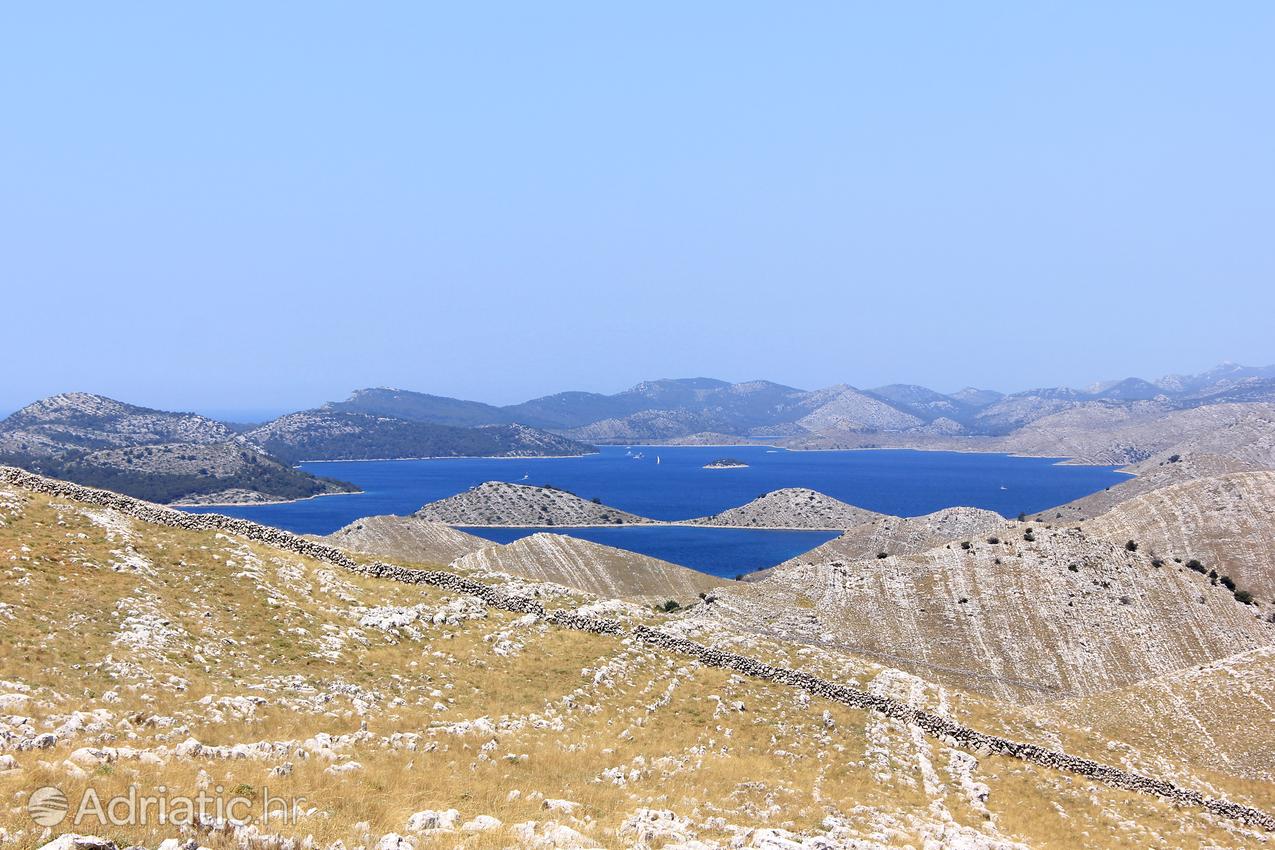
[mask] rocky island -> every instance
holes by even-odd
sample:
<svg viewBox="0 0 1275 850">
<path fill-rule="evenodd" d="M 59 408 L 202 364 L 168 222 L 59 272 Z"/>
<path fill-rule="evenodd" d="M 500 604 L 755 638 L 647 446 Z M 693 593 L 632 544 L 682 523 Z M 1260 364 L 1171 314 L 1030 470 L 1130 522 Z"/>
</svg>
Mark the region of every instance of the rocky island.
<svg viewBox="0 0 1275 850">
<path fill-rule="evenodd" d="M 707 469 L 734 469 L 747 468 L 750 465 L 741 460 L 727 457 L 718 459 L 704 465 L 702 468 Z"/>
<path fill-rule="evenodd" d="M 477 486 L 468 491 L 425 505 L 413 515 L 419 518 L 460 526 L 579 526 L 651 524 L 657 521 L 604 505 L 599 501 L 585 499 L 562 489 L 548 486 L 534 486 L 492 481 Z"/>
<path fill-rule="evenodd" d="M 882 515 L 846 503 L 816 491 L 804 488 L 785 488 L 767 493 L 744 505 L 709 516 L 686 520 L 685 524 L 730 527 L 813 529 L 845 529 Z"/>
</svg>

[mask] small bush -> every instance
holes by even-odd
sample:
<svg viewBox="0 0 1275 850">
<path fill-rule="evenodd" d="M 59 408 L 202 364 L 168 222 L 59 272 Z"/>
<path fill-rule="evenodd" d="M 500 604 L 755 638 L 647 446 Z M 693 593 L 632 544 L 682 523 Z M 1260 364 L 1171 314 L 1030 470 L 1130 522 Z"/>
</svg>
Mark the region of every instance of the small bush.
<svg viewBox="0 0 1275 850">
<path fill-rule="evenodd" d="M 992 537 L 987 538 L 987 542 L 992 545 L 998 545 L 1000 542 L 999 538 L 995 536 L 990 536 Z"/>
<path fill-rule="evenodd" d="M 962 597 L 958 600 L 960 604 L 964 604 L 968 603 L 968 598 L 966 597 Z"/>
<path fill-rule="evenodd" d="M 1034 532 L 1029 528 L 1024 534 L 1023 539 L 1028 542 L 1034 542 L 1035 540 Z"/>
<path fill-rule="evenodd" d="M 681 607 L 677 601 L 673 600 L 667 600 L 661 605 L 657 606 L 657 609 L 666 613 L 670 613 L 677 610 Z"/>
<path fill-rule="evenodd" d="M 1137 542 L 1131 539 L 1126 542 L 1125 547 L 1127 551 L 1132 552 L 1136 552 L 1138 548 Z"/>
<path fill-rule="evenodd" d="M 1132 601 L 1131 597 L 1125 595 L 1120 596 L 1120 601 L 1122 605 L 1130 605 Z"/>
<path fill-rule="evenodd" d="M 1201 562 L 1197 559 L 1192 558 L 1186 562 L 1186 567 L 1201 574 L 1205 574 L 1207 571 Z"/>
<path fill-rule="evenodd" d="M 1074 563 L 1068 565 L 1067 569 L 1072 572 L 1078 572 L 1079 570 L 1078 566 Z"/>
<path fill-rule="evenodd" d="M 1168 463 L 1178 463 L 1181 459 L 1180 454 L 1175 453 L 1168 458 Z"/>
<path fill-rule="evenodd" d="M 1220 583 L 1229 590 L 1236 592 L 1236 584 L 1228 575 L 1224 575 L 1219 578 Z"/>
<path fill-rule="evenodd" d="M 963 541 L 960 545 L 963 550 L 970 550 L 972 545 L 970 541 Z"/>
<path fill-rule="evenodd" d="M 1253 604 L 1253 597 L 1250 591 L 1244 590 L 1235 590 L 1233 595 L 1236 600 L 1244 604 Z"/>
<path fill-rule="evenodd" d="M 1026 515 L 1024 512 L 1020 512 L 1017 517 L 1017 521 L 1021 522 L 1025 521 L 1026 517 Z"/>
<path fill-rule="evenodd" d="M 1159 558 L 1153 558 L 1151 562 L 1152 566 L 1157 568 L 1162 567 L 1164 563 L 1163 559 Z"/>
</svg>

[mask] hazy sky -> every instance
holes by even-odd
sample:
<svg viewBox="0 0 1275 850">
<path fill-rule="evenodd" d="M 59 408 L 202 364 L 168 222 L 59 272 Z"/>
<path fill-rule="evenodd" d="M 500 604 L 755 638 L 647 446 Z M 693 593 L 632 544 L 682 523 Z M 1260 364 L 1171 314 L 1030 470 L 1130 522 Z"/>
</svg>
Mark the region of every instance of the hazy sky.
<svg viewBox="0 0 1275 850">
<path fill-rule="evenodd" d="M 803 387 L 917 381 L 945 391 L 969 384 L 1007 389 L 1203 369 L 1221 360 L 1275 363 L 1275 3 L 634 3 L 307 3 L 10 3 L 0 15 L 0 358 L 0 409 L 68 388 L 98 391 L 141 403 L 187 409 L 289 409 L 343 397 L 355 386 L 390 385 L 506 403 L 566 388 L 615 391 L 644 378 L 687 375 L 771 379 Z"/>
</svg>

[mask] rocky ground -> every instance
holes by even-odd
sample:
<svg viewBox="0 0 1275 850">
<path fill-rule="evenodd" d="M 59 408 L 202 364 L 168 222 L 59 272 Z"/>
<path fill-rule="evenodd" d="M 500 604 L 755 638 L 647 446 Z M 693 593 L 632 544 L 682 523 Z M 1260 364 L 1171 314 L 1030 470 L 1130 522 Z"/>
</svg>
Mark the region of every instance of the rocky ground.
<svg viewBox="0 0 1275 850">
<path fill-rule="evenodd" d="M 1246 847 L 1270 840 L 1263 828 L 1010 757 L 973 752 L 928 736 L 908 723 L 717 667 L 626 637 L 569 630 L 441 588 L 377 579 L 225 532 L 150 525 L 112 509 L 0 485 L 0 597 L 5 663 L 0 695 L 0 843 L 32 848 L 71 832 L 103 836 L 100 844 L 63 838 L 54 850 L 100 850 L 110 842 L 170 850 L 237 847 L 411 850 L 439 847 L 883 848 Z M 664 629 L 1003 734 L 1153 773 L 1167 771 L 1182 786 L 1271 809 L 1271 785 L 1209 769 L 1118 727 L 1095 732 L 1089 720 L 985 699 L 837 651 L 729 630 L 694 614 L 679 619 L 524 582 L 517 587 L 564 607 Z M 133 786 L 175 794 L 234 794 L 254 806 L 269 796 L 298 801 L 292 821 L 244 825 L 210 816 L 186 828 L 159 824 L 45 829 L 31 822 L 25 808 L 32 790 L 50 784 L 78 801 L 91 786 L 104 800 Z"/>
</svg>

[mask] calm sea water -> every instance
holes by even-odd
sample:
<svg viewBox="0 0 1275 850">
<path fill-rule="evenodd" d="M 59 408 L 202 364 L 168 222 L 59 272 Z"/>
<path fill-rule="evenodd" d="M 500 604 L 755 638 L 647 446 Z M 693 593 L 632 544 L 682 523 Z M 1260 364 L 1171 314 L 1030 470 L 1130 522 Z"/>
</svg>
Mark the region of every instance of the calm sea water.
<svg viewBox="0 0 1275 850">
<path fill-rule="evenodd" d="M 409 514 L 428 502 L 450 496 L 488 480 L 557 486 L 630 512 L 665 520 L 683 519 L 720 512 L 782 487 L 807 487 L 871 510 L 909 517 L 960 504 L 994 510 L 1006 516 L 1035 512 L 1100 490 L 1126 478 L 1111 467 L 1057 465 L 1055 460 L 991 454 L 881 450 L 834 452 L 796 452 L 759 447 L 634 447 L 604 447 L 599 454 L 576 458 L 501 459 L 458 459 L 313 463 L 301 464 L 306 471 L 355 483 L 365 490 L 360 494 L 329 496 L 289 504 L 196 509 L 239 516 L 300 533 L 327 534 L 359 517 L 376 514 Z M 647 554 L 724 577 L 784 561 L 835 536 L 825 532 L 792 532 L 699 528 L 641 528 L 549 529 Z M 467 529 L 490 539 L 508 542 L 536 529 Z M 743 469 L 706 470 L 704 464 L 722 457 L 738 458 L 750 465 Z"/>
</svg>

